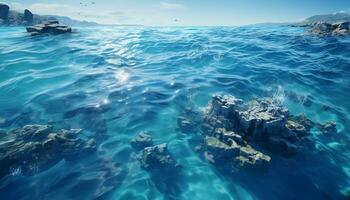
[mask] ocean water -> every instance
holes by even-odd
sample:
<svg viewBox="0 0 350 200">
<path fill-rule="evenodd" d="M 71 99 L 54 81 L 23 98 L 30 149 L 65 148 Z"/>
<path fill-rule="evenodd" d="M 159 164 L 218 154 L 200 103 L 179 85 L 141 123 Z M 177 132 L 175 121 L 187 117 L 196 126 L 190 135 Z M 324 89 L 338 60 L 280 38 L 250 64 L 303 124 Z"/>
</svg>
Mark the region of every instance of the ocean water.
<svg viewBox="0 0 350 200">
<path fill-rule="evenodd" d="M 97 151 L 74 162 L 61 161 L 53 167 L 32 176 L 24 176 L 19 173 L 14 173 L 0 180 L 0 199 L 165 199 L 270 199 L 345 199 L 350 197 L 350 142 L 349 137 L 350 121 L 350 37 L 315 37 L 307 35 L 304 29 L 268 25 L 262 26 L 228 27 L 101 27 L 79 28 L 73 34 L 44 37 L 29 37 L 22 27 L 0 28 L 0 133 L 29 124 L 52 124 L 61 128 L 80 128 L 84 130 L 81 137 L 94 138 L 97 142 Z M 203 110 L 215 93 L 230 94 L 245 100 L 263 97 L 276 97 L 294 114 L 304 113 L 311 119 L 319 122 L 336 121 L 338 133 L 331 137 L 324 136 L 316 131 L 311 134 L 316 146 L 315 150 L 289 158 L 273 155 L 268 171 L 263 173 L 244 172 L 232 174 L 221 172 L 195 152 L 191 146 L 191 135 L 182 133 L 178 130 L 177 117 L 187 106 Z M 166 143 L 173 157 L 183 166 L 181 176 L 172 178 L 170 182 L 165 183 L 150 176 L 147 171 L 141 169 L 138 159 L 138 153 L 131 148 L 130 142 L 140 131 L 147 131 L 153 138 L 155 144 Z"/>
</svg>

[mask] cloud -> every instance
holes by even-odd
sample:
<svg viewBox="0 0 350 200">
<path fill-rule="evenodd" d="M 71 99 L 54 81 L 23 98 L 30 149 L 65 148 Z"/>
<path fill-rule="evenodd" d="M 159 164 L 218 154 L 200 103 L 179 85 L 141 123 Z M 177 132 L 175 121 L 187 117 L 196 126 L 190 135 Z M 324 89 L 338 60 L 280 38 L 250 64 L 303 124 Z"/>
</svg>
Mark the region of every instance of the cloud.
<svg viewBox="0 0 350 200">
<path fill-rule="evenodd" d="M 9 5 L 12 11 L 13 10 L 23 10 L 24 9 L 24 5 L 22 3 L 16 2 L 13 2 L 9 3 Z"/>
<path fill-rule="evenodd" d="M 185 8 L 185 5 L 176 3 L 163 2 L 159 2 L 161 3 L 154 5 L 154 7 L 162 9 L 174 10 L 175 9 L 181 9 Z"/>
</svg>

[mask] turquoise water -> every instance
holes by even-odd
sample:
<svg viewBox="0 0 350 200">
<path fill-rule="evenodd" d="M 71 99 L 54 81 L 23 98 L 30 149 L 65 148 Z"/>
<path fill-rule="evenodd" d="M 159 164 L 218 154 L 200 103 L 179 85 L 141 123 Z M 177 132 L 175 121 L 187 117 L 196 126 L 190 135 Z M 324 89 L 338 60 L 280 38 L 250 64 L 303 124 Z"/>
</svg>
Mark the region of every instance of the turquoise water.
<svg viewBox="0 0 350 200">
<path fill-rule="evenodd" d="M 76 33 L 49 37 L 29 37 L 21 27 L 0 28 L 0 127 L 2 132 L 29 124 L 52 124 L 61 128 L 80 128 L 84 130 L 83 137 L 96 139 L 98 146 L 97 152 L 73 162 L 62 160 L 54 166 L 33 176 L 25 176 L 15 173 L 0 180 L 0 199 L 201 199 L 345 199 L 345 194 L 350 192 L 350 143 L 349 139 L 350 99 L 350 37 L 314 37 L 306 35 L 303 29 L 280 26 L 214 27 L 130 27 L 107 27 L 79 28 Z M 214 93 L 231 94 L 246 100 L 258 97 L 276 97 L 294 114 L 305 113 L 312 120 L 322 122 L 332 120 L 337 122 L 338 133 L 330 138 L 315 131 L 312 136 L 317 150 L 290 158 L 273 155 L 269 170 L 264 173 L 246 173 L 226 174 L 217 170 L 194 151 L 191 145 L 191 135 L 182 133 L 178 130 L 177 117 L 188 106 L 203 110 Z M 167 142 L 169 150 L 177 161 L 183 166 L 181 176 L 166 184 L 151 178 L 147 171 L 141 169 L 136 152 L 130 147 L 130 141 L 141 131 L 148 131 L 156 144 Z"/>
</svg>

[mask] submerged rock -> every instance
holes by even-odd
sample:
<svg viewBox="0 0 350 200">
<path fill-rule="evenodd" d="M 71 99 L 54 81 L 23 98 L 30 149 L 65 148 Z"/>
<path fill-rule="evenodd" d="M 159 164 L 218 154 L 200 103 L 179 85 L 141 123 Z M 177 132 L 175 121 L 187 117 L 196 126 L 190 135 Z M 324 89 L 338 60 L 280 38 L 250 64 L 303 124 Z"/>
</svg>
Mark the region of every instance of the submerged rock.
<svg viewBox="0 0 350 200">
<path fill-rule="evenodd" d="M 155 172 L 159 171 L 164 172 L 173 172 L 177 171 L 180 167 L 180 166 L 172 157 L 167 148 L 167 144 L 166 143 L 158 145 L 144 148 L 140 159 L 141 167 L 146 170 L 151 172 Z"/>
<path fill-rule="evenodd" d="M 324 124 L 318 124 L 318 127 L 323 134 L 329 136 L 333 135 L 337 133 L 336 122 L 330 121 L 331 122 L 327 122 Z"/>
<path fill-rule="evenodd" d="M 177 123 L 180 131 L 184 133 L 193 133 L 197 132 L 198 126 L 199 124 L 202 120 L 200 116 L 201 113 L 192 109 L 188 108 L 186 108 L 182 114 L 177 118 Z"/>
<path fill-rule="evenodd" d="M 55 34 L 53 35 L 59 34 L 68 33 L 72 32 L 72 29 L 69 27 L 68 26 L 59 24 L 59 21 L 55 20 L 51 20 L 47 22 L 42 24 L 38 24 L 34 26 L 30 26 L 26 28 L 26 29 L 29 34 L 30 32 L 32 36 L 36 35 L 47 34 Z"/>
<path fill-rule="evenodd" d="M 50 168 L 63 159 L 68 160 L 72 160 L 86 153 L 92 152 L 96 150 L 96 145 L 94 139 L 86 140 L 79 138 L 79 134 L 80 130 L 73 129 L 69 130 L 54 130 L 52 126 L 44 125 L 27 125 L 22 128 L 16 129 L 8 132 L 4 138 L 0 145 L 0 177 L 10 173 L 14 170 L 19 170 L 21 174 L 29 176 L 40 172 Z"/>
<path fill-rule="evenodd" d="M 259 168 L 268 165 L 271 158 L 255 149 L 251 146 L 255 146 L 260 149 L 264 149 L 272 153 L 285 156 L 291 156 L 304 151 L 313 147 L 309 137 L 310 131 L 316 124 L 303 114 L 296 116 L 290 116 L 288 109 L 272 99 L 267 98 L 259 99 L 249 102 L 245 102 L 233 96 L 225 95 L 226 96 L 214 95 L 204 114 L 204 120 L 202 124 L 202 131 L 205 137 L 205 145 L 207 148 L 204 157 L 209 158 L 210 162 L 217 162 L 221 160 L 237 167 Z M 334 125 L 329 124 L 322 129 L 326 132 L 334 132 Z"/>
<path fill-rule="evenodd" d="M 220 140 L 225 142 L 228 143 L 231 141 L 233 141 L 240 145 L 245 145 L 246 143 L 242 137 L 242 136 L 238 134 L 233 131 L 229 131 L 224 128 L 218 128 L 214 131 L 214 135 L 215 137 L 220 139 Z"/>
<path fill-rule="evenodd" d="M 297 122 L 290 120 L 287 121 L 286 127 L 288 131 L 284 131 L 284 138 L 290 139 L 292 140 L 297 138 L 298 137 L 307 135 L 308 133 L 305 127 Z"/>
<path fill-rule="evenodd" d="M 247 145 L 240 148 L 240 155 L 236 157 L 234 159 L 236 167 L 241 168 L 246 168 L 251 169 L 249 168 L 258 169 L 256 168 L 263 169 L 264 169 L 269 166 L 268 165 L 271 159 L 270 156 L 264 154 L 256 150 L 249 145 Z"/>
<path fill-rule="evenodd" d="M 301 114 L 297 116 L 290 116 L 289 119 L 290 120 L 295 122 L 305 127 L 306 131 L 309 132 L 315 125 L 315 123 L 306 117 L 304 113 Z"/>
<path fill-rule="evenodd" d="M 208 137 L 208 135 L 205 139 L 205 144 L 207 148 L 207 151 L 211 153 L 209 154 L 212 154 L 215 161 L 220 161 L 229 159 L 239 155 L 240 148 L 241 147 L 234 142 L 231 142 L 231 144 L 227 144 L 214 137 Z"/>
<path fill-rule="evenodd" d="M 132 147 L 136 149 L 136 150 L 140 150 L 146 147 L 152 146 L 153 145 L 153 141 L 151 137 L 151 136 L 144 132 L 142 132 L 138 134 L 131 142 Z"/>
<path fill-rule="evenodd" d="M 194 129 L 194 125 L 190 122 L 192 121 L 187 120 L 185 117 L 179 116 L 177 120 L 178 125 L 180 130 L 182 131 L 180 132 L 187 133 L 192 132 Z"/>
<path fill-rule="evenodd" d="M 231 140 L 226 143 L 214 137 L 208 137 L 208 135 L 205 139 L 205 143 L 208 150 L 204 153 L 206 159 L 210 162 L 214 164 L 218 164 L 219 167 L 225 166 L 225 164 L 229 164 L 231 169 L 236 170 L 242 168 L 257 168 L 262 169 L 267 167 L 271 159 L 269 156 L 262 153 L 256 150 L 249 145 L 242 146 L 238 144 L 233 140 Z"/>
</svg>

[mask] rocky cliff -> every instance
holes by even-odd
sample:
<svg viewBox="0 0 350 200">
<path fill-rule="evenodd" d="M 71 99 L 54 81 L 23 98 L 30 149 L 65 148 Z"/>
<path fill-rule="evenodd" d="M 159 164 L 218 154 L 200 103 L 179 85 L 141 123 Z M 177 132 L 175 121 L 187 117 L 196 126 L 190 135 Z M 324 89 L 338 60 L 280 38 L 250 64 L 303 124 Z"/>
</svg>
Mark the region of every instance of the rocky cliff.
<svg viewBox="0 0 350 200">
<path fill-rule="evenodd" d="M 40 16 L 36 15 L 33 15 L 33 13 L 27 9 L 22 13 L 15 11 L 10 10 L 10 8 L 8 5 L 4 4 L 0 4 L 0 25 L 11 25 L 15 26 L 20 25 L 32 25 L 32 24 L 40 22 L 42 20 Z"/>
<path fill-rule="evenodd" d="M 9 6 L 5 4 L 1 3 L 0 4 L 0 26 L 29 26 L 43 23 L 52 20 L 58 20 L 62 23 L 71 26 L 94 26 L 98 25 L 97 23 L 84 21 L 75 20 L 68 17 L 61 16 L 47 15 L 39 15 L 33 14 L 30 10 L 26 9 L 22 12 L 15 11 L 11 10 Z"/>
</svg>

